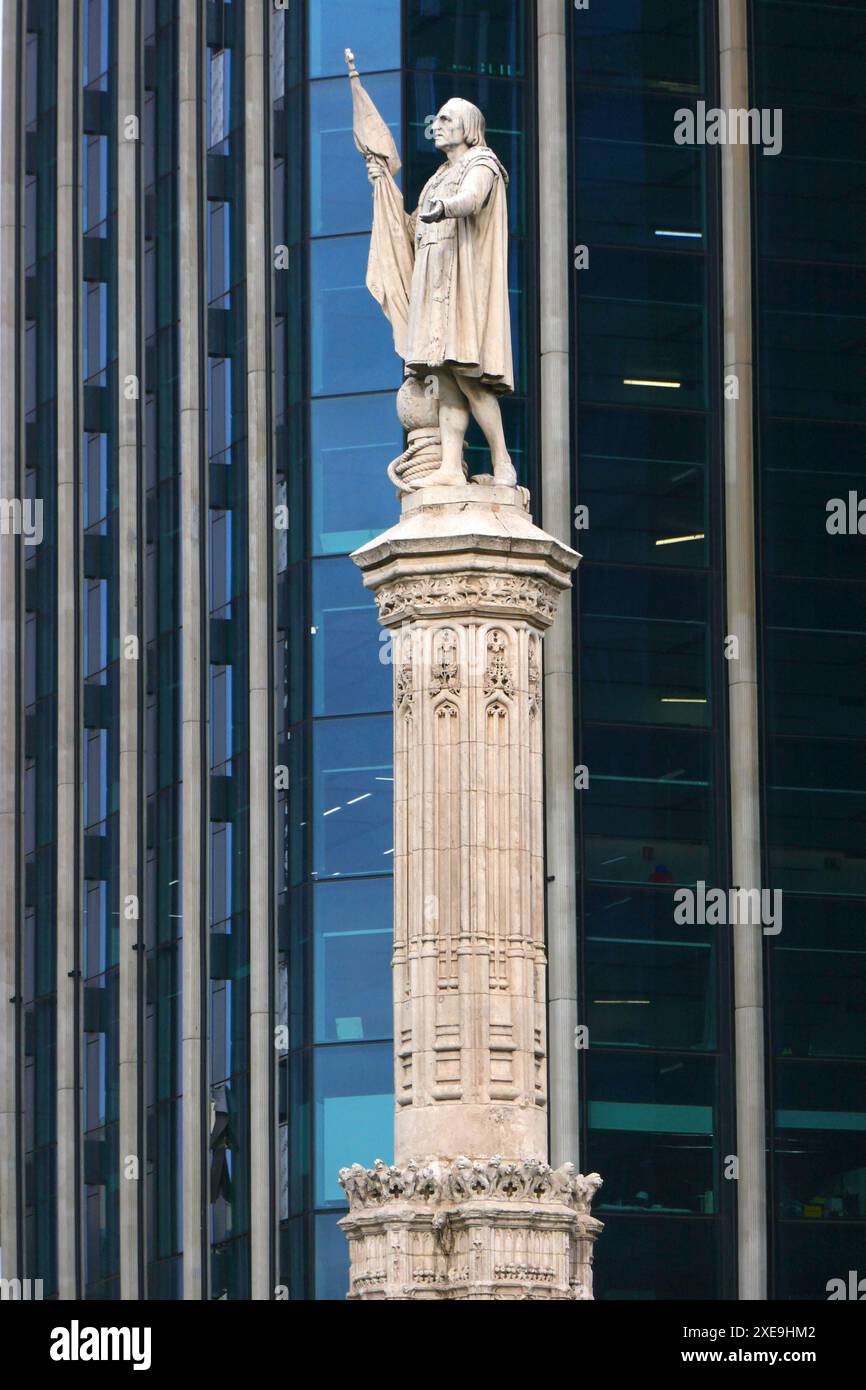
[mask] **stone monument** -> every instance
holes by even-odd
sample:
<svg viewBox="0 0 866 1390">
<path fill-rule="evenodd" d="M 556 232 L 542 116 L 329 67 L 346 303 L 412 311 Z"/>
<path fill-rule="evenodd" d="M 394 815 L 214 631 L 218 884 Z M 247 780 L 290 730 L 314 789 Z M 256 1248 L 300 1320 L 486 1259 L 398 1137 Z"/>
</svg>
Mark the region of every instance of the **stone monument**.
<svg viewBox="0 0 866 1390">
<path fill-rule="evenodd" d="M 452 99 L 438 112 L 432 135 L 447 159 L 422 192 L 418 211 L 408 218 L 394 176 L 400 165 L 392 138 L 363 88 L 347 49 L 355 110 L 355 141 L 367 161 L 375 200 L 367 284 L 394 327 L 395 347 L 407 366 L 397 405 L 409 446 L 388 470 L 402 499 L 401 521 L 352 555 L 391 635 L 394 676 L 394 935 L 395 1163 L 341 1170 L 350 1210 L 340 1223 L 350 1242 L 350 1300 L 591 1299 L 592 1249 L 602 1225 L 589 1211 L 601 1177 L 547 1164 L 542 702 L 542 639 L 580 556 L 534 525 L 506 447 L 498 398 L 513 389 L 507 282 L 507 173 L 486 143 L 484 117 L 471 103 Z M 470 414 L 478 421 L 490 446 L 494 474 L 468 479 L 462 451 Z"/>
</svg>

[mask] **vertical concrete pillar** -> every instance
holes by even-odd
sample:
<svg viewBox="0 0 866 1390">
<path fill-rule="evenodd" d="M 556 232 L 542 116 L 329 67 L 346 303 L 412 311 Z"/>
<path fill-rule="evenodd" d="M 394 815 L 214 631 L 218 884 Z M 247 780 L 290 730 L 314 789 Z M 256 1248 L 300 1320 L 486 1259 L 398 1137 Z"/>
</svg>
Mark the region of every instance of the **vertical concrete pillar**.
<svg viewBox="0 0 866 1390">
<path fill-rule="evenodd" d="M 20 756 L 21 715 L 17 676 L 20 641 L 20 543 L 11 535 L 0 536 L 0 707 L 4 713 L 0 723 L 0 1244 L 3 1254 L 3 1277 L 16 1278 L 23 1274 L 19 1264 L 18 1063 L 18 978 L 16 941 L 20 927 L 20 804 L 21 767 Z M 19 231 L 19 154 L 20 132 L 17 79 L 21 64 L 18 5 L 3 5 L 0 56 L 2 67 L 2 113 L 0 119 L 0 429 L 0 493 L 5 500 L 21 497 L 18 457 L 23 441 L 20 410 L 21 316 L 21 271 Z"/>
<path fill-rule="evenodd" d="M 559 619 L 546 638 L 544 651 L 545 763 L 549 1036 L 550 1152 L 553 1165 L 578 1161 L 578 1073 L 575 1033 L 577 1022 L 577 906 L 574 798 L 574 692 L 572 595 L 570 588 L 561 594 Z M 572 258 L 569 249 L 566 7 L 558 0 L 538 0 L 538 114 L 541 403 L 541 486 L 543 526 L 551 535 L 566 543 L 572 532 L 569 318 L 569 275 Z"/>
<path fill-rule="evenodd" d="M 75 1300 L 81 1293 L 81 1035 L 80 1024 L 82 868 L 81 737 L 82 634 L 81 630 L 82 550 L 81 434 L 83 423 L 83 398 L 80 309 L 82 290 L 80 164 L 81 137 L 81 8 L 77 0 L 58 6 L 57 141 L 57 518 L 57 1036 L 57 1252 L 59 1299 Z"/>
<path fill-rule="evenodd" d="M 727 583 L 727 633 L 738 638 L 738 659 L 728 661 L 732 862 L 733 884 L 751 889 L 761 887 L 761 855 L 754 500 L 750 145 L 730 143 L 721 146 L 723 240 L 724 378 L 737 377 L 738 398 L 725 399 L 725 523 Z M 738 1245 L 739 1297 L 744 1300 L 766 1299 L 766 1169 L 763 986 L 763 939 L 759 928 L 745 924 L 733 927 L 738 1179 Z M 724 110 L 749 107 L 747 0 L 719 0 L 720 104 Z"/>
<path fill-rule="evenodd" d="M 271 1299 L 274 1285 L 274 1232 L 276 1228 L 273 999 L 274 798 L 274 702 L 272 645 L 273 587 L 273 462 L 270 427 L 270 370 L 271 350 L 270 143 L 271 104 L 269 96 L 270 6 L 246 0 L 245 57 L 245 128 L 247 335 L 248 533 L 249 559 L 249 827 L 250 959 L 250 1125 L 251 1257 L 252 1299 Z"/>
<path fill-rule="evenodd" d="M 205 1173 L 208 1126 L 207 1057 L 207 967 L 208 761 L 207 691 L 208 658 L 206 380 L 206 309 L 203 273 L 205 245 L 206 155 L 204 124 L 205 5 L 202 0 L 191 0 L 178 7 L 179 165 L 178 250 L 180 317 L 179 342 L 181 482 L 182 664 L 182 1050 L 183 1272 L 184 1300 L 207 1298 L 209 1233 Z"/>
<path fill-rule="evenodd" d="M 119 1140 L 118 1148 L 121 1298 L 128 1301 L 141 1298 L 139 1256 L 142 1153 L 139 1082 L 140 990 L 139 954 L 141 915 L 140 846 L 140 734 L 142 715 L 142 627 L 140 614 L 141 498 L 140 417 L 143 389 L 139 323 L 141 236 L 139 170 L 140 132 L 134 128 L 141 118 L 138 72 L 139 27 L 137 2 L 117 7 L 117 76 L 116 147 L 117 169 L 118 442 L 119 744 Z M 129 388 L 130 377 L 137 383 L 134 393 Z"/>
</svg>

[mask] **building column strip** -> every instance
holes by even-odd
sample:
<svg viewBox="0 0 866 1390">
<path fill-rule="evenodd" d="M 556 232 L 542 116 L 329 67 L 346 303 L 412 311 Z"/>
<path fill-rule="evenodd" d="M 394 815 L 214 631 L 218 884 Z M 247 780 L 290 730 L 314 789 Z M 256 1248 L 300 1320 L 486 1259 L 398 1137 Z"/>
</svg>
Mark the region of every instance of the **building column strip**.
<svg viewBox="0 0 866 1390">
<path fill-rule="evenodd" d="M 271 284 L 270 189 L 270 6 L 246 0 L 245 110 L 248 496 L 249 539 L 249 810 L 250 976 L 250 1127 L 251 1255 L 252 1299 L 267 1300 L 273 1296 L 275 1267 L 273 1235 L 276 1223 L 273 996 L 274 823 L 274 703 L 272 643 L 273 601 L 273 454 L 270 445 Z"/>
<path fill-rule="evenodd" d="M 721 147 L 723 247 L 724 379 L 736 378 L 738 393 L 725 391 L 724 420 L 727 633 L 738 638 L 738 657 L 728 662 L 732 884 L 754 890 L 762 884 L 757 671 L 757 619 L 755 541 L 753 422 L 752 296 L 750 145 L 728 142 Z M 763 969 L 763 937 L 753 925 L 733 926 L 738 1182 L 738 1263 L 740 1300 L 766 1299 L 767 1243 Z M 749 107 L 748 0 L 719 0 L 720 102 L 724 110 Z"/>
<path fill-rule="evenodd" d="M 544 660 L 546 850 L 548 955 L 550 1160 L 553 1167 L 579 1160 L 578 1071 L 575 1032 L 577 1020 L 577 902 L 574 801 L 574 693 L 572 595 L 569 589 L 561 595 L 559 619 L 545 639 Z M 538 0 L 538 132 L 540 248 L 541 468 L 542 519 L 545 530 L 567 544 L 572 531 L 569 321 L 568 128 L 566 9 L 560 0 Z"/>
<path fill-rule="evenodd" d="M 19 1153 L 19 998 L 18 939 L 21 927 L 20 789 L 21 785 L 21 713 L 18 676 L 20 653 L 21 583 L 20 543 L 11 533 L 0 537 L 0 707 L 4 713 L 0 723 L 0 1241 L 3 1251 L 3 1278 L 21 1278 L 19 1255 L 20 1232 Z M 20 365 L 23 359 L 22 340 L 19 155 L 20 137 L 18 82 L 21 65 L 18 5 L 4 4 L 2 22 L 2 141 L 0 145 L 0 427 L 0 495 L 5 503 L 22 497 L 19 451 L 23 441 L 20 406 Z"/>
<path fill-rule="evenodd" d="M 57 519 L 57 1038 L 57 1266 L 59 1299 L 75 1300 L 81 1295 L 81 1031 L 80 1024 L 82 881 L 81 687 L 82 677 L 82 528 L 81 450 L 82 410 L 81 301 L 82 296 L 80 159 L 82 132 L 81 8 L 77 0 L 58 6 L 57 165 Z"/>
<path fill-rule="evenodd" d="M 207 893 L 209 777 L 207 702 L 208 644 L 207 533 L 207 416 L 205 287 L 204 280 L 206 147 L 204 138 L 205 6 L 202 0 L 178 5 L 179 171 L 178 246 L 180 316 L 179 339 L 180 439 L 181 457 L 182 691 L 182 1022 L 183 1294 L 185 1301 L 207 1298 L 209 1237 L 206 1168 L 209 1111 L 207 1085 Z"/>
<path fill-rule="evenodd" d="M 139 525 L 141 476 L 140 421 L 143 369 L 140 347 L 140 267 L 143 248 L 141 236 L 139 167 L 141 105 L 138 78 L 139 4 L 134 0 L 117 6 L 117 166 L 118 520 L 119 668 L 119 1142 L 118 1146 L 121 1298 L 136 1301 L 143 1295 L 140 1284 L 140 1227 L 142 1155 L 139 1039 L 141 998 L 139 960 L 141 918 L 140 831 L 142 692 L 142 627 L 139 607 L 141 540 Z"/>
</svg>

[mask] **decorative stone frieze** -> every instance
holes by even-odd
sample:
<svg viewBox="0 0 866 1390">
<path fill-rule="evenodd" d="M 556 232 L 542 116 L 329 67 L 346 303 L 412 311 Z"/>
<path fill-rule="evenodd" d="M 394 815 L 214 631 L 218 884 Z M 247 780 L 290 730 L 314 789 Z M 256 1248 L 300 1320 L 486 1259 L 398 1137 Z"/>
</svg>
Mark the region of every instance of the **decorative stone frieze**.
<svg viewBox="0 0 866 1390">
<path fill-rule="evenodd" d="M 555 1170 L 539 1159 L 527 1159 L 511 1164 L 496 1155 L 487 1160 L 471 1160 L 462 1155 L 448 1165 L 435 1161 L 422 1168 L 413 1159 L 402 1168 L 377 1160 L 370 1170 L 358 1164 L 340 1170 L 339 1181 L 346 1194 L 351 1211 L 397 1201 L 413 1201 L 425 1203 L 462 1202 L 477 1198 L 560 1202 L 588 1215 L 592 1199 L 603 1182 L 598 1174 L 580 1175 L 570 1162 Z"/>
<path fill-rule="evenodd" d="M 550 584 L 528 576 L 514 576 L 506 574 L 480 574 L 467 572 L 450 575 L 425 576 L 384 585 L 375 595 L 381 622 L 390 624 L 392 620 L 416 616 L 505 612 L 525 611 L 542 626 L 548 627 L 555 619 L 559 591 Z"/>
</svg>

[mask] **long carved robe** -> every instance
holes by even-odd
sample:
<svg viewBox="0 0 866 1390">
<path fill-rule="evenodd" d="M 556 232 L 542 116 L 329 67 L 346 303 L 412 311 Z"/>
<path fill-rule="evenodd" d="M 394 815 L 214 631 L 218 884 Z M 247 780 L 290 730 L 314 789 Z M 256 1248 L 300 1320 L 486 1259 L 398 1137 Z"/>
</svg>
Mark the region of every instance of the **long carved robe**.
<svg viewBox="0 0 866 1390">
<path fill-rule="evenodd" d="M 427 211 L 437 198 L 445 204 L 445 219 L 425 224 L 416 213 L 410 224 L 414 226 L 415 260 L 411 286 L 405 361 L 411 372 L 448 365 L 457 373 L 475 378 L 499 393 L 510 393 L 514 388 L 508 291 L 508 228 L 506 193 L 508 177 L 496 155 L 487 147 L 475 147 L 452 164 L 447 162 L 430 179 L 422 192 L 418 212 Z"/>
<path fill-rule="evenodd" d="M 494 152 L 485 146 L 474 148 L 452 164 L 446 161 L 424 187 L 416 214 L 406 217 L 400 192 L 384 159 L 382 176 L 374 184 L 374 218 L 366 284 L 394 327 L 395 348 L 412 373 L 447 366 L 504 394 L 514 390 L 508 287 L 508 229 L 506 191 L 509 177 Z M 445 204 L 446 218 L 436 223 L 422 223 L 418 214 L 429 209 L 436 198 Z"/>
</svg>

